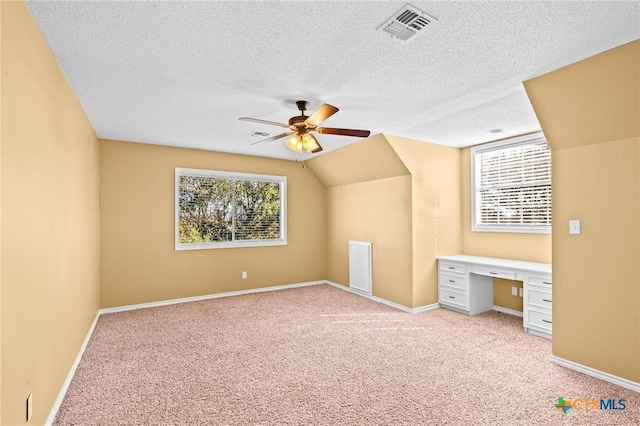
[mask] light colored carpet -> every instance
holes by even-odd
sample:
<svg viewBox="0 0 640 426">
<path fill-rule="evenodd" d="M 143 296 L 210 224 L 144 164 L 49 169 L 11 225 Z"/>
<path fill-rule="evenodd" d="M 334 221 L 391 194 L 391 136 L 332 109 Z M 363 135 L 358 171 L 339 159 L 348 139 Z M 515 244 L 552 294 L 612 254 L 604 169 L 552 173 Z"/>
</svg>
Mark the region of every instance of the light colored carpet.
<svg viewBox="0 0 640 426">
<path fill-rule="evenodd" d="M 640 425 L 640 394 L 550 363 L 551 341 L 524 333 L 521 319 L 494 311 L 470 317 L 439 308 L 413 316 L 328 285 L 321 285 L 102 315 L 54 423 L 58 425 L 534 425 Z M 566 401 L 581 398 L 626 399 L 625 411 L 569 411 L 566 415 L 553 406 L 561 395 Z"/>
</svg>

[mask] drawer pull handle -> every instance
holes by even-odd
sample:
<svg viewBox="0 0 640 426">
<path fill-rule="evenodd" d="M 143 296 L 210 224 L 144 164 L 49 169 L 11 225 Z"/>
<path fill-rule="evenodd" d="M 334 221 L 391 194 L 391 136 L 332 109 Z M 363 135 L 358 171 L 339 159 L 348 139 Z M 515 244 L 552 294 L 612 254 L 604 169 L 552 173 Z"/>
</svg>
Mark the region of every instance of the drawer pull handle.
<svg viewBox="0 0 640 426">
<path fill-rule="evenodd" d="M 455 299 L 455 297 L 453 296 L 447 296 L 451 299 Z"/>
<path fill-rule="evenodd" d="M 457 281 L 449 279 L 448 281 L 451 283 L 455 283 Z"/>
<path fill-rule="evenodd" d="M 551 285 L 552 283 L 551 282 L 543 281 L 543 284 Z"/>
<path fill-rule="evenodd" d="M 550 324 L 553 322 L 545 319 L 542 319 L 542 321 Z"/>
<path fill-rule="evenodd" d="M 542 299 L 543 301 L 551 303 L 552 301 L 553 300 L 546 299 Z"/>
<path fill-rule="evenodd" d="M 490 270 L 489 274 L 494 275 L 498 275 L 498 273 L 496 272 L 491 272 Z"/>
<path fill-rule="evenodd" d="M 452 266 L 449 266 L 448 269 L 453 270 L 457 269 L 456 268 Z"/>
</svg>

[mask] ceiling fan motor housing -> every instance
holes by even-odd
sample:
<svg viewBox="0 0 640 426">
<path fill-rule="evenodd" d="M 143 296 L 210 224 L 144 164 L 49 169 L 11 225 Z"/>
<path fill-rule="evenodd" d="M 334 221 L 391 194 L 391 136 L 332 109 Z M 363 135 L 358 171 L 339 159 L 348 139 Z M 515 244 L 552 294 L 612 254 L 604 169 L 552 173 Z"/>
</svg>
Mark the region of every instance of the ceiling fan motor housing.
<svg viewBox="0 0 640 426">
<path fill-rule="evenodd" d="M 289 126 L 293 131 L 297 130 L 302 127 L 306 127 L 305 122 L 305 121 L 308 117 L 304 115 L 299 115 L 301 116 L 295 116 L 290 118 L 289 121 Z"/>
<path fill-rule="evenodd" d="M 304 132 L 305 128 L 307 127 L 304 122 L 308 117 L 304 113 L 308 106 L 308 101 L 298 100 L 296 103 L 297 107 L 300 111 L 302 115 L 291 117 L 289 120 L 289 127 L 293 130 L 299 133 Z"/>
</svg>

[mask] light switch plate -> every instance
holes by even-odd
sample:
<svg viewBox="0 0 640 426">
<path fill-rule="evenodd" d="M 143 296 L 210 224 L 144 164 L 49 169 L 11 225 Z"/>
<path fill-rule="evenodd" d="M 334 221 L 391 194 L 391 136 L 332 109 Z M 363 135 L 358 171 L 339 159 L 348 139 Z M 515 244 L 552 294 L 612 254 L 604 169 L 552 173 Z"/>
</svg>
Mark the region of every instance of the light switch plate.
<svg viewBox="0 0 640 426">
<path fill-rule="evenodd" d="M 578 235 L 581 234 L 581 221 L 579 220 L 570 220 L 569 223 L 569 233 L 574 235 Z"/>
</svg>

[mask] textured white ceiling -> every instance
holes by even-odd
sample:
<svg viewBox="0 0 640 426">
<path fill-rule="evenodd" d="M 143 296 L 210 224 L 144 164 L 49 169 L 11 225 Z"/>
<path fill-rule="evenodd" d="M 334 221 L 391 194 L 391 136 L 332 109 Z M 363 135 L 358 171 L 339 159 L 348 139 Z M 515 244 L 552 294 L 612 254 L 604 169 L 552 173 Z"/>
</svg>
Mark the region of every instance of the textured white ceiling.
<svg viewBox="0 0 640 426">
<path fill-rule="evenodd" d="M 26 1 L 30 9 L 99 137 L 287 159 L 300 158 L 284 146 L 284 139 L 251 145 L 260 139 L 250 135 L 256 131 L 278 134 L 282 128 L 239 121 L 243 115 L 282 123 L 298 113 L 294 102 L 300 98 L 310 102 L 308 114 L 325 102 L 341 108 L 324 126 L 365 129 L 460 147 L 539 130 L 539 125 L 520 82 L 639 38 L 640 38 L 640 0 L 632 1 L 471 1 L 411 1 L 413 5 L 438 19 L 407 43 L 391 38 L 377 29 L 407 2 L 387 1 L 207 1 L 196 2 L 142 1 Z M 345 136 L 317 135 L 326 152 L 359 140 Z M 505 129 L 499 135 L 488 132 L 495 128 Z"/>
</svg>

